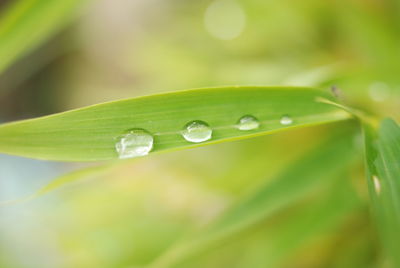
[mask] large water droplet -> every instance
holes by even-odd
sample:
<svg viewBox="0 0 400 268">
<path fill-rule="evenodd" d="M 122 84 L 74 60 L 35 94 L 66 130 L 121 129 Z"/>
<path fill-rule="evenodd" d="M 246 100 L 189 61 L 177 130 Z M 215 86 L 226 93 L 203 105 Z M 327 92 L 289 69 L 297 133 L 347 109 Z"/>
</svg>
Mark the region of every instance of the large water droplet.
<svg viewBox="0 0 400 268">
<path fill-rule="evenodd" d="M 293 123 L 293 119 L 287 115 L 285 115 L 280 119 L 280 123 L 283 125 L 289 125 Z"/>
<path fill-rule="evenodd" d="M 246 115 L 242 117 L 241 117 L 238 122 L 236 126 L 239 130 L 245 130 L 243 131 L 258 129 L 260 125 L 258 119 L 251 115 Z"/>
<path fill-rule="evenodd" d="M 131 129 L 121 136 L 120 136 L 118 141 L 115 146 L 115 147 L 120 159 L 124 159 L 142 156 L 146 155 L 152 150 L 154 138 L 150 133 L 143 129 Z"/>
<path fill-rule="evenodd" d="M 188 123 L 182 133 L 182 135 L 185 139 L 186 140 L 190 142 L 197 143 L 203 142 L 208 140 L 211 139 L 212 135 L 212 130 L 207 123 L 204 122 L 199 120 L 195 120 Z"/>
</svg>

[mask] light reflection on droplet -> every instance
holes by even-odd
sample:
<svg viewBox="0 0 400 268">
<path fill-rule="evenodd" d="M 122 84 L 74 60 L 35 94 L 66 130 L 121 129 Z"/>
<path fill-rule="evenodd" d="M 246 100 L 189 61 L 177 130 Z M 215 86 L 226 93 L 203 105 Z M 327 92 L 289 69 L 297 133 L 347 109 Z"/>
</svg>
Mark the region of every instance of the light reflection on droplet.
<svg viewBox="0 0 400 268">
<path fill-rule="evenodd" d="M 284 115 L 280 120 L 280 123 L 283 125 L 291 125 L 293 123 L 293 119 L 289 116 L 288 115 Z"/>
<path fill-rule="evenodd" d="M 212 135 L 212 130 L 207 123 L 204 122 L 199 120 L 194 120 L 196 121 L 192 121 L 187 124 L 182 132 L 182 135 L 185 139 L 186 140 L 190 142 L 197 143 L 203 142 L 208 140 L 211 139 Z"/>
<path fill-rule="evenodd" d="M 242 117 L 241 117 L 238 122 L 236 126 L 239 130 L 247 131 L 250 130 L 258 129 L 260 125 L 260 123 L 258 120 L 258 119 L 251 115 L 246 115 Z"/>
<path fill-rule="evenodd" d="M 117 143 L 115 144 L 115 148 L 117 152 L 120 159 L 124 159 L 137 157 L 146 155 L 152 150 L 154 138 L 150 133 L 143 129 L 131 129 L 124 134 L 119 137 Z"/>
</svg>

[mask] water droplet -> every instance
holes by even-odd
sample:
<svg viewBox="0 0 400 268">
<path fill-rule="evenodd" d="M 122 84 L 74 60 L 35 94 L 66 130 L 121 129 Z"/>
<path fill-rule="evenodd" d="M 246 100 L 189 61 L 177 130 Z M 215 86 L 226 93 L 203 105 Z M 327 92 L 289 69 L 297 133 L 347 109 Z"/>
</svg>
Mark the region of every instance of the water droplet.
<svg viewBox="0 0 400 268">
<path fill-rule="evenodd" d="M 137 157 L 146 155 L 152 150 L 154 138 L 150 133 L 143 129 L 131 129 L 124 134 L 120 136 L 118 141 L 115 146 L 115 147 L 120 159 L 124 159 Z"/>
<path fill-rule="evenodd" d="M 380 194 L 381 190 L 381 186 L 380 181 L 378 177 L 374 175 L 372 178 L 373 180 L 375 190 L 378 195 Z"/>
<path fill-rule="evenodd" d="M 186 125 L 184 131 L 183 129 L 182 135 L 185 139 L 186 140 L 190 142 L 197 143 L 203 142 L 208 140 L 211 139 L 212 135 L 212 130 L 207 123 L 204 122 L 199 120 L 195 120 L 195 121 L 190 122 Z"/>
<path fill-rule="evenodd" d="M 283 125 L 289 125 L 293 123 L 293 119 L 287 115 L 285 115 L 280 119 L 280 123 Z"/>
<path fill-rule="evenodd" d="M 258 119 L 251 115 L 246 115 L 242 117 L 241 117 L 236 125 L 239 130 L 245 130 L 243 131 L 258 129 L 260 125 Z"/>
</svg>

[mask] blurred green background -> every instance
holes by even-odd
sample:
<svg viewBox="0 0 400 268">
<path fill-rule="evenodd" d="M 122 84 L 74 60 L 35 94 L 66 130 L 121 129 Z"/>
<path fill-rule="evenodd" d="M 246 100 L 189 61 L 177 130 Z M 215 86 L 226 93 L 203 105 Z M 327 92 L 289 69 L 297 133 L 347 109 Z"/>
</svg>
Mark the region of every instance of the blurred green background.
<svg viewBox="0 0 400 268">
<path fill-rule="evenodd" d="M 0 122 L 36 117 L 106 101 L 168 91 L 220 85 L 282 85 L 315 86 L 327 90 L 333 85 L 338 86 L 346 102 L 376 114 L 400 118 L 400 2 L 396 0 L 206 0 L 93 0 L 81 1 L 70 23 L 0 74 Z M 221 244 L 212 246 L 182 263 L 180 267 L 387 267 L 369 210 L 359 133 L 349 123 L 339 123 L 265 136 L 248 140 L 152 156 L 131 162 L 95 178 L 66 186 L 30 202 L 0 208 L 0 268 L 93 267 L 142 267 L 152 262 L 185 235 L 207 225 L 226 209 L 274 178 L 333 133 L 343 129 L 351 132 L 354 140 L 354 163 L 333 178 L 320 178 L 323 183 L 305 198 L 290 204 L 273 215 L 232 236 Z M 30 194 L 57 176 L 88 165 L 57 163 L 0 155 L 0 202 Z M 338 180 L 350 190 L 345 193 L 358 201 L 339 215 L 328 214 L 342 197 Z M 13 1 L 1 1 L 1 14 L 6 14 Z M 317 209 L 312 206 L 327 203 L 326 209 Z"/>
</svg>

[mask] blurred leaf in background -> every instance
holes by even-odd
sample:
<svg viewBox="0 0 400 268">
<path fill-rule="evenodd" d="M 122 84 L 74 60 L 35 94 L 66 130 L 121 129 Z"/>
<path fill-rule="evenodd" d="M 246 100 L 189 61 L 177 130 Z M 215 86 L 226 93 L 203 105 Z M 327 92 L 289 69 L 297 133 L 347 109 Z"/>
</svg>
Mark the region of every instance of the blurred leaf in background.
<svg viewBox="0 0 400 268">
<path fill-rule="evenodd" d="M 399 234 L 397 231 L 400 225 L 400 183 L 399 179 L 400 169 L 400 128 L 396 122 L 390 119 L 384 119 L 381 124 L 377 132 L 369 125 L 364 126 L 365 139 L 367 151 L 366 152 L 368 183 L 373 209 L 375 214 L 378 227 L 382 235 L 383 242 L 387 251 L 387 256 L 389 265 L 396 267 L 400 265 L 400 258 L 398 254 L 400 249 Z"/>
<path fill-rule="evenodd" d="M 394 241 L 396 227 L 396 205 L 395 192 L 388 192 L 387 198 L 369 199 L 361 158 L 362 143 L 354 121 L 291 130 L 263 137 L 158 155 L 117 163 L 107 172 L 79 172 L 81 168 L 100 170 L 109 163 L 90 165 L 32 160 L 4 155 L 0 157 L 0 201 L 30 195 L 55 177 L 77 170 L 72 177 L 77 183 L 71 184 L 30 202 L 0 208 L 0 268 L 141 267 L 156 263 L 192 235 L 207 238 L 206 230 L 237 205 L 246 204 L 246 200 L 262 200 L 251 204 L 263 216 L 263 206 L 282 201 L 288 205 L 229 236 L 220 244 L 207 244 L 204 249 L 177 262 L 180 267 L 397 267 L 387 260 L 396 255 L 398 248 Z M 379 116 L 392 117 L 399 123 L 400 91 L 400 3 L 396 0 L 291 1 L 287 0 L 210 0 L 193 1 L 171 0 L 95 0 L 87 1 L 65 0 L 22 0 L 1 2 L 0 8 L 0 122 L 36 117 L 107 101 L 183 89 L 227 85 L 268 85 L 318 87 L 325 90 L 334 84 L 341 90 L 345 103 Z M 389 156 L 394 170 L 398 162 L 393 154 L 397 140 L 394 124 L 386 120 L 377 136 L 381 139 L 378 146 L 384 157 Z M 307 172 L 314 187 L 296 188 L 290 183 L 274 194 L 262 188 L 280 184 L 296 163 L 300 163 L 296 173 Z M 382 193 L 386 193 L 385 182 L 396 181 L 397 177 L 383 168 L 382 161 L 376 162 Z M 325 163 L 308 170 L 307 154 L 320 152 Z M 325 147 L 320 144 L 339 130 L 349 135 L 336 138 Z M 378 221 L 373 220 L 369 210 L 370 200 L 378 216 Z M 244 222 L 252 210 L 243 209 L 240 218 Z M 374 181 L 371 175 L 367 186 L 375 193 Z M 294 192 L 303 190 L 297 200 Z M 329 167 L 337 171 L 329 175 Z M 281 193 L 286 188 L 290 196 Z"/>
</svg>

